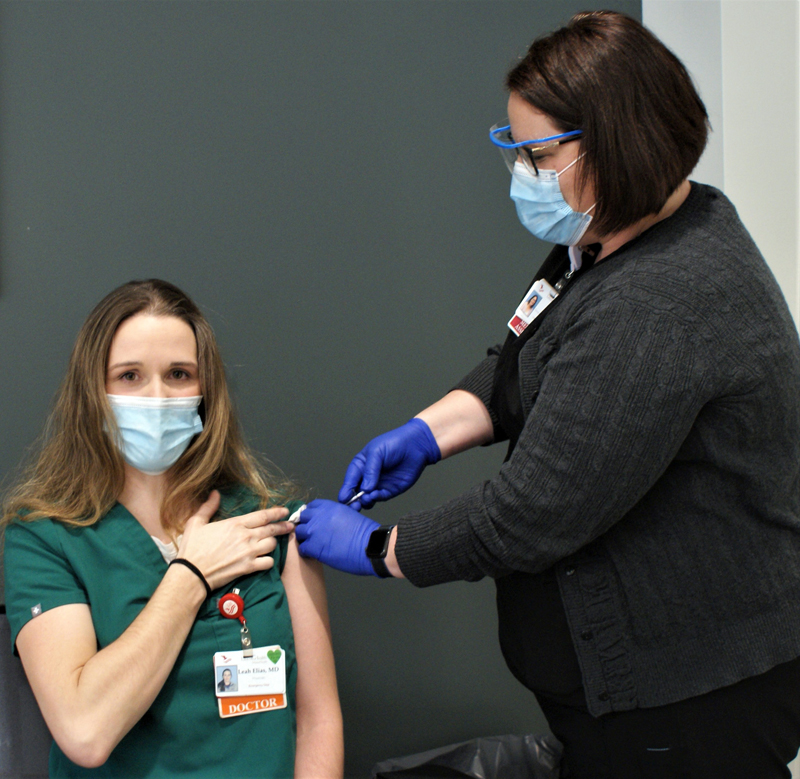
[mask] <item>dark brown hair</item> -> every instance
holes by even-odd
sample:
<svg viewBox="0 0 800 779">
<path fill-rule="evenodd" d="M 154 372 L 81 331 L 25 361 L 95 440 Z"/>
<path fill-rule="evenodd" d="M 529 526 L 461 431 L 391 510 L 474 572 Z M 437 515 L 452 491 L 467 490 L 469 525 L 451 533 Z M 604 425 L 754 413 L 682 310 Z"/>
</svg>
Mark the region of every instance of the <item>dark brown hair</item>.
<svg viewBox="0 0 800 779">
<path fill-rule="evenodd" d="M 534 41 L 525 57 L 506 76 L 507 88 L 550 117 L 561 131 L 582 129 L 581 151 L 586 153 L 579 164 L 579 188 L 590 182 L 597 198 L 593 227 L 603 235 L 618 231 L 659 210 L 679 184 L 691 173 L 705 148 L 709 126 L 706 111 L 683 64 L 651 33 L 635 20 L 623 14 L 609 11 L 577 13 L 564 27 Z"/>
<path fill-rule="evenodd" d="M 157 279 L 130 282 L 109 293 L 90 313 L 79 333 L 46 430 L 41 451 L 24 479 L 10 494 L 5 503 L 2 522 L 48 517 L 72 525 L 90 525 L 98 521 L 115 504 L 124 484 L 123 460 L 114 441 L 117 426 L 105 392 L 107 361 L 112 339 L 121 323 L 137 314 L 180 318 L 192 328 L 196 339 L 199 377 L 203 399 L 200 408 L 204 428 L 169 472 L 161 512 L 162 525 L 171 534 L 179 533 L 190 512 L 214 487 L 245 486 L 261 498 L 261 505 L 286 501 L 294 493 L 291 485 L 270 475 L 244 444 L 228 390 L 223 364 L 212 328 L 195 303 L 177 287 Z"/>
</svg>

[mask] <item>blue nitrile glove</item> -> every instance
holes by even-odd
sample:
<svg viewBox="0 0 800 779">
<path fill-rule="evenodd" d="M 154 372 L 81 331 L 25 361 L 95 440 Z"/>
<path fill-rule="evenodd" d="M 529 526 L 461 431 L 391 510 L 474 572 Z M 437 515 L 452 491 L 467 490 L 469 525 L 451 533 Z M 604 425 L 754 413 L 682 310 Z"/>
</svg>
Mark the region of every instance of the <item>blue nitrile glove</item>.
<svg viewBox="0 0 800 779">
<path fill-rule="evenodd" d="M 299 545 L 300 554 L 305 557 L 312 557 L 333 568 L 356 575 L 377 575 L 370 560 L 366 556 L 366 549 L 371 533 L 381 525 L 351 508 L 329 500 L 315 499 L 302 510 L 295 532 Z"/>
<path fill-rule="evenodd" d="M 359 500 L 349 505 L 356 510 L 372 507 L 376 501 L 384 501 L 403 493 L 416 482 L 426 466 L 438 462 L 441 458 L 441 452 L 428 425 L 420 419 L 414 418 L 402 426 L 387 432 L 373 439 L 354 457 L 347 469 L 342 487 L 338 496 L 340 502 L 345 503 L 361 490 L 365 493 Z"/>
</svg>

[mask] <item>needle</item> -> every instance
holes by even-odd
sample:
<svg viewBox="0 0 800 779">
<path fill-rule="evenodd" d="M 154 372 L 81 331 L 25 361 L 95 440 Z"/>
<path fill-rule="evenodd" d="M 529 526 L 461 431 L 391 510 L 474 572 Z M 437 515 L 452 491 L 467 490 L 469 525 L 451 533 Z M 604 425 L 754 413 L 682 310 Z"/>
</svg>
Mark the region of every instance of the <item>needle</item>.
<svg viewBox="0 0 800 779">
<path fill-rule="evenodd" d="M 366 492 L 362 490 L 355 495 L 347 501 L 345 505 L 350 505 L 362 497 L 365 493 Z"/>
</svg>

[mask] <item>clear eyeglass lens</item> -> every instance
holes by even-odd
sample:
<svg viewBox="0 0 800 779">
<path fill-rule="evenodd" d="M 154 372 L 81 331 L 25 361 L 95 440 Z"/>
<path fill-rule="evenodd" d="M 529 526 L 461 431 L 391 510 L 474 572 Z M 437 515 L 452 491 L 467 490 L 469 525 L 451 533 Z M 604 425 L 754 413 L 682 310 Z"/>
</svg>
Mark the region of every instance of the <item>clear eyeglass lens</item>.
<svg viewBox="0 0 800 779">
<path fill-rule="evenodd" d="M 520 147 L 509 149 L 497 147 L 509 171 L 513 173 L 514 167 L 516 162 L 520 162 L 534 175 L 538 175 L 538 171 L 530 153 L 525 147 Z"/>
<path fill-rule="evenodd" d="M 519 147 L 515 150 L 519 153 L 518 158 L 534 176 L 539 176 L 538 167 L 536 161 L 536 155 L 541 153 L 543 150 L 555 148 L 568 141 L 553 141 L 542 145 L 530 147 L 527 146 Z"/>
<path fill-rule="evenodd" d="M 538 169 L 534 160 L 533 153 L 531 150 L 525 147 L 521 147 L 519 150 L 519 158 L 529 172 L 538 177 Z"/>
<path fill-rule="evenodd" d="M 509 171 L 513 171 L 515 162 L 520 158 L 519 149 L 508 149 L 497 147 Z"/>
<path fill-rule="evenodd" d="M 544 149 L 555 147 L 570 140 L 578 140 L 574 138 L 570 138 L 566 140 L 557 140 L 534 147 L 518 146 L 511 148 L 497 147 L 509 171 L 513 172 L 515 163 L 519 161 L 523 163 L 528 171 L 535 176 L 540 175 L 533 155 Z M 515 142 L 506 120 L 493 126 L 491 132 L 497 140 L 505 144 L 514 144 Z"/>
</svg>

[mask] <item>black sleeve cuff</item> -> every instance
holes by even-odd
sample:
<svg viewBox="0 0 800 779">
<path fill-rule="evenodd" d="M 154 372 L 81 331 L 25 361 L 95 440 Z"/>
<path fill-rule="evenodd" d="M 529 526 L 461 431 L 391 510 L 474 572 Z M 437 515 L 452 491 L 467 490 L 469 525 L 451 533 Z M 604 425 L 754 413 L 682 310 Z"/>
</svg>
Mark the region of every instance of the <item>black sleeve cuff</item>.
<svg viewBox="0 0 800 779">
<path fill-rule="evenodd" d="M 488 349 L 487 357 L 450 390 L 463 390 L 469 392 L 479 398 L 486 408 L 490 416 L 493 426 L 493 440 L 490 444 L 507 440 L 508 436 L 501 426 L 499 419 L 491 403 L 495 369 L 501 348 L 499 345 Z"/>
</svg>

